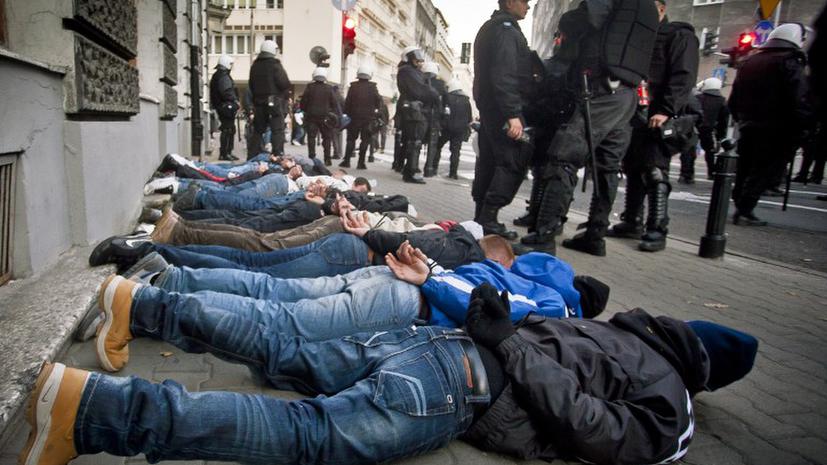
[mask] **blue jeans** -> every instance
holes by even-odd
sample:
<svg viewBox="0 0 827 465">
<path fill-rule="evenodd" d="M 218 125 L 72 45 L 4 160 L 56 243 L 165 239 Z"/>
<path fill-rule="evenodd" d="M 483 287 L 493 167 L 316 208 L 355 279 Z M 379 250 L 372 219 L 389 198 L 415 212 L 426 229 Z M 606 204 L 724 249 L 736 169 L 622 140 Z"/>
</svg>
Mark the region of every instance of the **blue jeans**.
<svg viewBox="0 0 827 465">
<path fill-rule="evenodd" d="M 305 193 L 300 191 L 283 195 L 279 195 L 268 198 L 264 198 L 210 189 L 197 192 L 193 209 L 218 210 L 231 210 L 248 211 L 269 209 L 275 207 L 284 207 L 297 201 L 303 200 Z"/>
<path fill-rule="evenodd" d="M 340 275 L 355 271 L 370 265 L 368 257 L 368 246 L 359 238 L 350 234 L 339 233 L 331 235 L 304 246 L 267 252 L 253 252 L 227 247 L 194 245 L 177 247 L 163 244 L 153 244 L 154 250 L 160 253 L 169 263 L 180 267 L 184 266 L 192 268 L 215 268 L 233 269 L 264 273 L 277 278 L 305 278 Z"/>
<path fill-rule="evenodd" d="M 275 173 L 260 177 L 260 178 L 237 185 L 228 185 L 207 180 L 179 179 L 179 191 L 182 192 L 187 189 L 190 183 L 195 183 L 205 190 L 214 190 L 226 192 L 230 192 L 242 195 L 267 198 L 288 193 L 289 184 L 285 175 Z"/>
<path fill-rule="evenodd" d="M 176 293 L 186 294 L 174 300 L 181 307 L 195 302 L 204 307 L 222 309 L 226 311 L 244 315 L 247 320 L 264 324 L 288 336 L 297 336 L 310 340 L 322 340 L 365 331 L 376 331 L 402 328 L 416 323 L 420 310 L 420 293 L 418 287 L 396 279 L 387 267 L 369 267 L 344 275 L 333 277 L 292 279 L 274 278 L 264 274 L 237 270 L 176 268 L 170 267 L 158 276 L 154 285 L 161 289 L 145 290 L 134 297 L 137 303 L 148 302 L 147 306 L 164 304 L 164 294 Z"/>
<path fill-rule="evenodd" d="M 408 328 L 390 332 L 363 333 L 332 340 L 311 342 L 281 334 L 279 330 L 250 320 L 236 313 L 195 305 L 175 306 L 179 294 L 168 294 L 154 306 L 142 306 L 132 313 L 132 335 L 160 337 L 187 351 L 213 353 L 222 358 L 246 365 L 279 389 L 296 389 L 319 397 L 290 401 L 259 395 L 224 392 L 189 393 L 174 380 L 156 384 L 133 377 L 120 379 L 92 372 L 83 391 L 74 430 L 75 447 L 79 454 L 109 453 L 128 457 L 143 452 L 151 463 L 163 460 L 210 460 L 255 463 L 347 464 L 384 462 L 424 453 L 444 446 L 467 430 L 472 421 L 474 406 L 489 403 L 490 397 L 474 395 L 464 367 L 465 353 L 459 339 L 468 339 L 461 331 L 434 327 Z"/>
</svg>

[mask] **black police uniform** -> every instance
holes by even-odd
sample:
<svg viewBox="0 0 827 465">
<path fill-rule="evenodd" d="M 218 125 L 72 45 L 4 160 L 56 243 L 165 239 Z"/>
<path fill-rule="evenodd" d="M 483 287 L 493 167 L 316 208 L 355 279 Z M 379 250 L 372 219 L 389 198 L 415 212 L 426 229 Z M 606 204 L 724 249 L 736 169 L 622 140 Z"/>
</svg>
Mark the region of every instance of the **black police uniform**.
<svg viewBox="0 0 827 465">
<path fill-rule="evenodd" d="M 236 114 L 239 108 L 238 96 L 229 69 L 219 66 L 213 75 L 210 82 L 210 99 L 212 107 L 216 110 L 220 123 L 220 147 L 219 160 L 234 160 L 237 159 L 231 155 L 234 147 L 234 139 L 236 132 L 235 120 Z"/>
<path fill-rule="evenodd" d="M 397 83 L 400 96 L 397 106 L 397 121 L 401 131 L 401 152 L 404 157 L 403 180 L 407 182 L 424 183 L 422 179 L 415 176 L 418 168 L 418 161 L 427 127 L 427 121 L 425 113 L 426 106 L 433 105 L 438 99 L 438 95 L 434 89 L 429 86 L 422 71 L 408 62 L 403 62 L 398 65 Z"/>
<path fill-rule="evenodd" d="M 350 84 L 344 107 L 346 112 L 352 119 L 347 129 L 347 143 L 344 160 L 339 166 L 345 168 L 350 167 L 350 160 L 355 150 L 356 140 L 360 138 L 358 169 L 366 169 L 366 154 L 372 139 L 377 120 L 380 116 L 380 111 L 384 104 L 375 83 L 364 78 Z"/>
<path fill-rule="evenodd" d="M 714 157 L 717 153 L 721 141 L 726 138 L 730 115 L 725 99 L 719 90 L 707 90 L 698 95 L 698 99 L 702 108 L 703 116 L 698 128 L 701 148 L 705 151 L 705 160 L 707 167 L 707 177 L 711 180 L 714 168 Z"/>
<path fill-rule="evenodd" d="M 505 11 L 497 10 L 478 32 L 474 46 L 474 98 L 480 113 L 479 157 L 475 166 L 475 177 L 472 187 L 472 196 L 476 204 L 475 220 L 482 225 L 486 234 L 498 234 L 510 239 L 516 238 L 516 232 L 506 230 L 505 226 L 498 222 L 497 216 L 500 209 L 511 203 L 526 174 L 530 158 L 519 142 L 508 138 L 504 129 L 510 118 L 522 118 L 532 88 L 531 53 L 516 17 Z"/>
<path fill-rule="evenodd" d="M 806 102 L 807 87 L 804 73 L 806 58 L 800 48 L 793 43 L 773 38 L 746 60 L 736 76 L 728 104 L 733 117 L 739 123 L 740 137 L 738 143 L 738 166 L 733 196 L 736 206 L 735 223 L 764 224 L 754 216 L 753 211 L 761 195 L 770 184 L 774 176 L 793 158 L 802 138 L 802 131 L 810 116 Z"/>
<path fill-rule="evenodd" d="M 261 139 L 268 126 L 271 130 L 271 153 L 275 155 L 284 155 L 284 114 L 287 98 L 287 94 L 291 86 L 289 78 L 280 61 L 274 55 L 267 53 L 260 53 L 250 69 L 249 85 L 252 96 L 254 110 L 253 133 L 248 144 L 248 159 L 258 155 L 257 151 L 261 144 Z"/>
<path fill-rule="evenodd" d="M 669 179 L 669 167 L 673 156 L 682 151 L 664 143 L 659 129 L 650 129 L 645 124 L 634 129 L 631 145 L 624 163 L 624 171 L 627 176 L 627 189 L 625 199 L 625 210 L 622 215 L 623 223 L 613 227 L 612 234 L 624 237 L 640 236 L 643 220 L 644 199 L 648 196 L 648 213 L 639 248 L 645 251 L 658 251 L 664 249 L 668 230 L 668 197 L 671 190 Z M 699 58 L 699 43 L 692 26 L 686 23 L 671 22 L 665 17 L 658 31 L 648 82 L 651 100 L 647 116 L 664 115 L 672 118 L 684 115 L 690 97 L 696 83 Z"/>
<path fill-rule="evenodd" d="M 445 106 L 449 109 L 450 113 L 445 120 L 443 126 L 443 131 L 438 142 L 436 166 L 438 166 L 439 160 L 439 156 L 445 143 L 450 142 L 449 149 L 451 154 L 450 159 L 449 177 L 453 179 L 458 179 L 457 171 L 460 159 L 460 151 L 463 142 L 468 140 L 470 136 L 470 124 L 473 120 L 472 109 L 470 102 L 470 98 L 459 90 L 447 94 L 445 98 Z"/>
<path fill-rule="evenodd" d="M 605 254 L 602 237 L 608 225 L 608 219 L 617 189 L 619 165 L 630 140 L 629 122 L 636 108 L 636 87 L 648 72 L 658 21 L 657 11 L 652 0 L 615 0 L 609 3 L 595 0 L 583 0 L 577 8 L 562 15 L 559 28 L 564 39 L 550 66 L 549 80 L 562 82 L 559 86 L 569 91 L 573 96 L 583 95 L 586 81 L 592 94 L 590 105 L 592 136 L 600 195 L 592 198 L 587 232 L 571 240 L 585 242 L 590 253 Z M 541 173 L 545 183 L 533 233 L 521 239 L 524 244 L 541 250 L 554 251 L 554 236 L 565 220 L 577 182 L 577 171 L 584 167 L 588 153 L 583 102 L 579 99 L 570 118 L 559 127 L 551 140 L 548 150 L 548 162 Z"/>
<path fill-rule="evenodd" d="M 326 122 L 331 113 L 339 116 L 341 112 L 333 87 L 324 82 L 313 81 L 309 84 L 301 98 L 301 106 L 305 115 L 304 120 L 308 137 L 308 156 L 312 159 L 316 157 L 316 137 L 321 134 L 325 166 L 331 164 L 331 144 L 335 133 L 333 127 Z"/>
<path fill-rule="evenodd" d="M 430 177 L 436 175 L 440 157 L 438 148 L 440 147 L 439 140 L 443 130 L 443 120 L 445 113 L 445 101 L 447 93 L 447 86 L 444 81 L 436 77 L 433 77 L 427 80 L 432 88 L 436 91 L 439 96 L 438 101 L 430 107 L 427 115 L 428 119 L 427 140 L 426 161 L 424 171 L 424 177 Z"/>
</svg>

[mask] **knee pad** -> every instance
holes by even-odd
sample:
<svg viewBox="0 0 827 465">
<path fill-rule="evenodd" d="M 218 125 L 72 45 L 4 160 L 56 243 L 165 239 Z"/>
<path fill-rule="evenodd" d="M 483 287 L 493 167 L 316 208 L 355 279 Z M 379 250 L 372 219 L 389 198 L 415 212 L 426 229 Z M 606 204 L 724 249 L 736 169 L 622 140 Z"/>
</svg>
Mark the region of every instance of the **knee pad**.
<svg viewBox="0 0 827 465">
<path fill-rule="evenodd" d="M 655 184 L 662 183 L 666 182 L 668 178 L 666 174 L 662 169 L 656 167 L 652 167 L 647 169 L 645 173 L 644 180 L 647 185 L 654 186 Z"/>
</svg>

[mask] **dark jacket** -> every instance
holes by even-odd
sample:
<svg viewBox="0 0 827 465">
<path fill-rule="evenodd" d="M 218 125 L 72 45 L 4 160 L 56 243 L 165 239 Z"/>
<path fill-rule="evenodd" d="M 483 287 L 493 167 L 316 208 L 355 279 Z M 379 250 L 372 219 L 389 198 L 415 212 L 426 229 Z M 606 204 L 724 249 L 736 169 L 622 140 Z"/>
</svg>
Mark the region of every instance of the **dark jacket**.
<svg viewBox="0 0 827 465">
<path fill-rule="evenodd" d="M 770 129 L 776 134 L 780 133 L 796 136 L 805 125 L 809 116 L 805 99 L 807 91 L 804 72 L 805 64 L 805 54 L 788 41 L 768 41 L 758 52 L 746 59 L 736 76 L 728 104 L 733 117 L 741 127 L 762 128 Z"/>
<path fill-rule="evenodd" d="M 713 132 L 718 141 L 722 140 L 726 137 L 729 119 L 729 111 L 726 104 L 726 100 L 719 90 L 709 90 L 698 95 L 698 99 L 701 105 L 703 116 L 698 126 L 699 131 L 703 131 Z"/>
<path fill-rule="evenodd" d="M 210 83 L 210 103 L 212 108 L 217 108 L 221 104 L 233 102 L 237 105 L 238 101 L 237 93 L 234 86 L 234 82 L 230 74 L 230 70 L 222 67 L 218 67 L 212 77 Z"/>
<path fill-rule="evenodd" d="M 815 98 L 815 107 L 820 120 L 823 125 L 827 126 L 827 7 L 825 7 L 815 23 L 816 36 L 809 50 L 809 56 L 811 72 L 810 77 L 810 83 L 811 91 Z"/>
<path fill-rule="evenodd" d="M 286 72 L 283 67 L 280 61 L 270 54 L 260 54 L 251 67 L 249 83 L 254 105 L 259 105 L 266 104 L 268 97 L 275 96 L 282 100 L 286 101 L 291 84 Z"/>
<path fill-rule="evenodd" d="M 685 323 L 665 317 L 653 317 L 639 309 L 617 315 L 608 322 L 574 319 L 555 320 L 531 315 L 518 324 L 517 333 L 501 343 L 494 351 L 503 367 L 508 383 L 500 396 L 464 436 L 465 440 L 484 450 L 496 451 L 527 459 L 574 459 L 599 464 L 650 464 L 679 458 L 685 453 L 693 435 L 694 417 L 690 397 L 704 388 L 709 371 L 708 359 L 699 339 Z"/>
<path fill-rule="evenodd" d="M 444 126 L 444 129 L 453 133 L 464 133 L 469 131 L 469 125 L 473 120 L 472 108 L 470 102 L 470 98 L 459 90 L 446 95 L 445 105 L 450 109 L 450 114 Z"/>
<path fill-rule="evenodd" d="M 521 116 L 527 104 L 532 85 L 531 52 L 516 18 L 509 13 L 497 10 L 480 29 L 474 42 L 474 73 L 473 96 L 480 112 L 488 114 L 495 118 L 505 120 Z"/>
<path fill-rule="evenodd" d="M 344 112 L 350 116 L 353 121 L 351 124 L 357 124 L 366 122 L 378 118 L 380 114 L 381 107 L 384 106 L 383 101 L 378 91 L 376 83 L 366 80 L 359 80 L 351 83 L 344 106 Z"/>
<path fill-rule="evenodd" d="M 679 22 L 671 22 L 664 18 L 658 31 L 651 62 L 648 85 L 651 98 L 649 110 L 649 116 L 661 114 L 672 117 L 680 114 L 686 105 L 690 95 L 696 85 L 699 61 L 699 43 L 693 28 L 690 24 Z"/>
<path fill-rule="evenodd" d="M 426 105 L 430 105 L 437 101 L 438 95 L 428 84 L 422 71 L 407 62 L 402 62 L 398 65 L 397 80 L 397 84 L 400 95 L 399 102 L 421 101 Z"/>
<path fill-rule="evenodd" d="M 347 191 L 338 193 L 343 196 L 358 210 L 376 213 L 393 212 L 408 212 L 409 201 L 405 196 L 399 195 L 391 195 L 387 196 L 377 195 L 368 195 L 368 194 L 349 190 Z M 326 200 L 323 208 L 326 213 L 332 214 L 332 207 L 335 202 L 335 194 L 330 194 Z"/>
<path fill-rule="evenodd" d="M 446 233 L 442 229 L 420 230 L 403 233 L 388 232 L 379 230 L 371 230 L 363 238 L 369 248 L 375 252 L 375 264 L 384 264 L 384 255 L 388 253 L 395 253 L 404 241 L 408 240 L 414 248 L 421 249 L 424 254 L 446 269 L 454 269 L 463 265 L 482 261 L 486 259 L 485 255 L 477 240 L 466 230 L 461 226 L 457 225 Z"/>
<path fill-rule="evenodd" d="M 342 113 L 338 104 L 333 87 L 327 83 L 314 81 L 308 85 L 301 98 L 301 108 L 305 113 L 305 118 L 319 119 L 327 117 L 328 114 L 332 112 L 338 114 Z"/>
</svg>

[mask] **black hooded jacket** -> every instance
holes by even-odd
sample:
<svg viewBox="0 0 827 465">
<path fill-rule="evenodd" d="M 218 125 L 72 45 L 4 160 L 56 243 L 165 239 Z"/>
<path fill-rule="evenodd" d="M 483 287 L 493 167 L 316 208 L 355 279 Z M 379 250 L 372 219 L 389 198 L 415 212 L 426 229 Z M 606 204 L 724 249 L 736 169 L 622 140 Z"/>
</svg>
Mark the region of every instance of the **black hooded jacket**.
<svg viewBox="0 0 827 465">
<path fill-rule="evenodd" d="M 366 243 L 376 254 L 374 264 L 384 265 L 384 254 L 396 252 L 403 242 L 409 241 L 412 246 L 421 250 L 427 256 L 446 269 L 454 269 L 461 266 L 485 260 L 485 255 L 477 240 L 462 226 L 457 225 L 447 232 L 440 229 L 420 230 L 403 233 L 397 233 L 378 230 L 371 230 L 362 238 Z"/>
<path fill-rule="evenodd" d="M 339 194 L 347 199 L 353 205 L 356 210 L 378 213 L 393 212 L 408 212 L 409 200 L 404 195 L 369 195 L 365 193 L 348 190 Z M 323 209 L 327 214 L 334 214 L 332 208 L 336 201 L 335 194 L 329 194 L 324 204 Z"/>
<path fill-rule="evenodd" d="M 352 82 L 348 91 L 344 106 L 344 113 L 348 114 L 353 120 L 352 125 L 359 126 L 363 123 L 378 118 L 380 115 L 381 107 L 385 105 L 378 91 L 376 83 L 366 80 L 360 80 Z"/>
<path fill-rule="evenodd" d="M 651 97 L 649 115 L 661 114 L 672 117 L 681 114 L 686 105 L 696 83 L 699 64 L 699 43 L 693 27 L 689 24 L 680 22 L 674 22 L 664 19 L 658 31 L 651 62 L 648 85 Z"/>
<path fill-rule="evenodd" d="M 261 105 L 267 103 L 267 98 L 271 96 L 276 96 L 285 100 L 287 99 L 287 93 L 290 88 L 291 84 L 286 72 L 280 61 L 272 55 L 263 53 L 253 62 L 250 71 L 249 85 L 254 105 Z"/>
<path fill-rule="evenodd" d="M 464 439 L 482 449 L 504 453 L 526 459 L 576 459 L 598 464 L 649 464 L 676 460 L 685 454 L 694 430 L 694 417 L 690 397 L 704 387 L 709 371 L 709 361 L 701 342 L 685 323 L 665 317 L 653 317 L 641 309 L 614 316 L 609 322 L 574 319 L 558 320 L 529 315 L 518 325 L 517 332 L 494 349 L 509 382 L 504 391 L 466 433 Z"/>
</svg>

